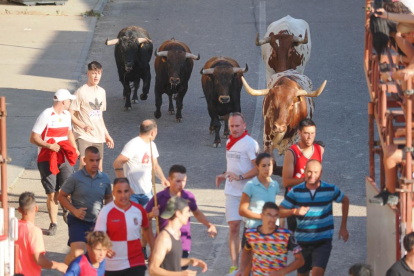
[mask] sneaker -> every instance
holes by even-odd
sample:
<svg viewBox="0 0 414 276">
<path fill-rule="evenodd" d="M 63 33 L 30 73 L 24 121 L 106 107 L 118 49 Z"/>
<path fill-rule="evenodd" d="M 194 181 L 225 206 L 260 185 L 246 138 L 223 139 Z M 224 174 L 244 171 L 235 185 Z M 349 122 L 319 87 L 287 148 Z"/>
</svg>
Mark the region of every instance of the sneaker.
<svg viewBox="0 0 414 276">
<path fill-rule="evenodd" d="M 57 228 L 57 224 L 55 223 L 51 223 L 48 230 L 43 230 L 42 233 L 43 231 L 43 235 L 54 236 L 56 234 Z"/>
<path fill-rule="evenodd" d="M 237 267 L 235 266 L 231 266 L 229 272 L 229 274 L 232 274 L 236 269 L 237 271 Z"/>
<path fill-rule="evenodd" d="M 62 216 L 65 223 L 68 224 L 68 212 L 69 214 L 68 210 L 62 207 Z"/>
<path fill-rule="evenodd" d="M 392 194 L 387 190 L 385 189 L 368 201 L 373 204 L 383 205 L 388 204 L 393 206 L 398 204 L 398 195 L 396 194 Z"/>
</svg>

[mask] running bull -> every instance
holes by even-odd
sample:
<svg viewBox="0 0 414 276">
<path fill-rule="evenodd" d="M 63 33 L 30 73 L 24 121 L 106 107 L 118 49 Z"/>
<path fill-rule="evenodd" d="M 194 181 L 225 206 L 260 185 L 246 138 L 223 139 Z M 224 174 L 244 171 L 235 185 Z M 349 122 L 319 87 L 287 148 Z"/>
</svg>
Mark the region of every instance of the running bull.
<svg viewBox="0 0 414 276">
<path fill-rule="evenodd" d="M 268 83 L 273 74 L 291 69 L 295 70 L 301 74 L 303 74 L 305 66 L 309 60 L 311 51 L 311 40 L 308 23 L 301 19 L 292 18 L 289 15 L 281 19 L 270 24 L 267 29 L 264 39 L 259 40 L 259 34 L 257 34 L 255 44 L 260 47 L 261 45 L 262 55 L 266 68 L 266 82 Z"/>
<path fill-rule="evenodd" d="M 202 75 L 202 87 L 208 107 L 208 112 L 211 118 L 210 127 L 210 132 L 211 134 L 215 133 L 215 139 L 212 147 L 221 147 L 221 142 L 219 133 L 221 126 L 220 119 L 224 119 L 224 134 L 223 138 L 227 138 L 229 134 L 228 123 L 228 114 L 234 112 L 241 112 L 240 99 L 240 93 L 242 86 L 241 78 L 248 69 L 247 63 L 245 68 L 240 68 L 239 64 L 234 59 L 227 57 L 214 57 L 208 60 L 200 72 Z"/>
<path fill-rule="evenodd" d="M 151 76 L 149 63 L 151 59 L 153 48 L 152 42 L 146 30 L 142 28 L 134 26 L 124 28 L 120 31 L 116 39 L 106 40 L 106 45 L 115 45 L 115 58 L 118 70 L 119 80 L 123 86 L 123 94 L 125 102 L 124 111 L 131 111 L 131 88 L 130 83 L 133 83 L 134 93 L 132 98 L 132 102 L 137 103 L 138 101 L 137 91 L 139 87 L 141 78 L 143 82 L 142 94 L 140 96 L 141 101 L 147 99 L 150 87 Z"/>
<path fill-rule="evenodd" d="M 200 60 L 200 55 L 197 56 L 192 54 L 188 46 L 182 42 L 178 41 L 173 38 L 171 40 L 167 40 L 160 46 L 159 51 L 155 50 L 155 70 L 156 74 L 155 89 L 155 100 L 156 110 L 154 113 L 155 118 L 159 119 L 161 116 L 160 108 L 162 104 L 162 96 L 165 92 L 169 98 L 169 105 L 168 114 L 174 114 L 175 112 L 172 100 L 176 100 L 176 122 L 182 122 L 182 117 L 183 99 L 188 89 L 188 84 L 193 68 L 193 60 Z"/>
<path fill-rule="evenodd" d="M 242 76 L 242 80 L 246 90 L 252 96 L 264 96 L 262 111 L 264 119 L 264 124 L 263 139 L 264 151 L 273 154 L 274 149 L 278 150 L 279 155 L 284 155 L 287 149 L 292 145 L 298 141 L 297 129 L 300 121 L 306 118 L 312 118 L 314 110 L 314 97 L 318 97 L 323 91 L 326 84 L 326 79 L 317 90 L 311 92 L 312 86 L 312 82 L 308 77 L 300 74 L 293 70 L 289 70 L 273 75 L 270 80 L 268 89 L 256 90 L 251 88 Z"/>
</svg>

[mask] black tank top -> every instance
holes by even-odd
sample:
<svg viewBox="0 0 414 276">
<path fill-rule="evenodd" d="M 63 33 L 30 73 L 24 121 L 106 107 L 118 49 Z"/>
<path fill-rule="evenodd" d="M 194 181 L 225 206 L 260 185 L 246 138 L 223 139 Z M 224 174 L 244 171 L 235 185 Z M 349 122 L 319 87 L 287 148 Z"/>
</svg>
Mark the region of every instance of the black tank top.
<svg viewBox="0 0 414 276">
<path fill-rule="evenodd" d="M 170 237 L 172 242 L 172 245 L 171 249 L 166 255 L 163 262 L 162 261 L 161 268 L 162 268 L 168 271 L 181 271 L 182 246 L 182 243 L 180 239 L 176 240 L 173 235 L 172 235 L 165 229 L 162 231 L 166 231 Z"/>
</svg>

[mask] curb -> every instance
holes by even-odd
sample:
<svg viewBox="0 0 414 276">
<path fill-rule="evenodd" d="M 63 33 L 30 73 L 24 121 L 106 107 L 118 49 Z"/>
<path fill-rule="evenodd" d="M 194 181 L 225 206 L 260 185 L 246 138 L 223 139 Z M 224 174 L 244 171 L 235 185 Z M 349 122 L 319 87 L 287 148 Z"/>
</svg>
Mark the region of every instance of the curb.
<svg viewBox="0 0 414 276">
<path fill-rule="evenodd" d="M 103 10 L 106 5 L 108 0 L 99 0 L 95 5 L 93 8 L 93 11 L 96 12 L 102 13 Z"/>
</svg>

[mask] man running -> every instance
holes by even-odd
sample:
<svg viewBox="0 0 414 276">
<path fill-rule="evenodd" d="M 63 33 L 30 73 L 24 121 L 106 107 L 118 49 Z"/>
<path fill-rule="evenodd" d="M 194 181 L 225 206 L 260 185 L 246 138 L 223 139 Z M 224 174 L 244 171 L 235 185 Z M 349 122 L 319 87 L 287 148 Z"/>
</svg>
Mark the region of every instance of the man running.
<svg viewBox="0 0 414 276">
<path fill-rule="evenodd" d="M 72 100 L 77 98 L 65 89 L 59 89 L 55 94 L 53 107 L 45 109 L 38 117 L 31 133 L 30 142 L 39 147 L 39 153 L 37 161 L 37 165 L 41 176 L 41 182 L 47 195 L 47 205 L 50 221 L 49 229 L 44 232 L 44 234 L 54 236 L 57 230 L 58 200 L 59 189 L 65 181 L 73 172 L 73 166 L 76 162 L 78 154 L 79 154 L 72 131 L 71 117 L 69 112 L 67 111 L 70 105 Z"/>
<path fill-rule="evenodd" d="M 302 254 L 305 260 L 305 264 L 298 270 L 298 276 L 308 276 L 311 270 L 313 276 L 323 276 L 329 259 L 332 247 L 332 239 L 334 231 L 334 223 L 332 211 L 332 202 L 342 203 L 342 219 L 341 226 L 339 230 L 339 238 L 343 238 L 344 242 L 348 241 L 349 234 L 346 226 L 347 222 L 349 206 L 349 199 L 334 185 L 321 181 L 322 171 L 322 166 L 320 162 L 316 160 L 309 160 L 305 169 L 305 182 L 294 187 L 288 193 L 282 202 L 280 208 L 281 217 L 287 217 L 292 215 L 296 215 L 297 223 L 297 228 L 295 234 L 298 243 L 302 248 Z"/>
<path fill-rule="evenodd" d="M 95 231 L 103 231 L 107 233 L 112 243 L 112 250 L 108 250 L 108 257 L 106 260 L 106 276 L 144 276 L 146 268 L 144 255 L 142 251 L 141 240 L 142 235 L 146 238 L 152 251 L 153 245 L 153 241 L 148 222 L 147 213 L 141 205 L 135 203 L 130 200 L 131 192 L 131 188 L 127 178 L 115 178 L 113 186 L 113 191 L 114 201 L 103 207 L 98 217 L 95 227 Z"/>
<path fill-rule="evenodd" d="M 114 142 L 107 129 L 103 117 L 103 112 L 106 111 L 106 93 L 104 89 L 98 85 L 101 79 L 102 73 L 102 66 L 98 61 L 94 61 L 88 64 L 88 68 L 87 75 L 88 79 L 87 83 L 80 87 L 74 94 L 76 97 L 70 106 L 70 111 L 76 140 L 80 153 L 79 171 L 84 165 L 83 159 L 84 157 L 85 149 L 90 146 L 94 146 L 98 148 L 101 155 L 101 159 L 98 170 L 103 171 L 102 165 L 104 154 L 104 142 L 111 150 L 114 146 Z"/>
<path fill-rule="evenodd" d="M 208 235 L 213 238 L 217 235 L 216 227 L 211 223 L 208 220 L 201 210 L 198 207 L 194 195 L 190 192 L 184 189 L 187 181 L 186 168 L 181 165 L 174 165 L 170 168 L 168 180 L 171 186 L 164 189 L 164 191 L 157 193 L 157 203 L 159 207 L 154 206 L 154 198 L 152 198 L 146 207 L 146 210 L 150 219 L 150 227 L 153 216 L 154 218 L 166 210 L 169 199 L 176 196 L 180 197 L 188 201 L 190 209 L 196 219 L 205 226 L 206 226 Z M 183 248 L 182 257 L 184 258 L 188 258 L 191 250 L 191 235 L 190 218 L 187 223 L 180 229 L 181 234 L 182 250 Z M 161 231 L 168 225 L 168 220 L 159 217 L 159 225 Z M 183 267 L 184 270 L 187 267 Z"/>
<path fill-rule="evenodd" d="M 259 275 L 270 276 L 284 275 L 296 270 L 304 264 L 304 260 L 301 251 L 301 247 L 297 244 L 293 233 L 286 229 L 280 228 L 275 224 L 279 216 L 279 207 L 273 202 L 266 202 L 263 207 L 261 215 L 262 221 L 262 225 L 256 228 L 251 228 L 247 229 L 245 234 L 246 240 L 246 245 L 243 250 L 241 260 L 241 267 L 236 275 L 240 276 L 244 275 L 247 267 L 252 267 L 251 271 L 253 276 Z M 288 251 L 292 251 L 295 258 L 296 259 L 287 266 L 287 255 Z"/>
<path fill-rule="evenodd" d="M 226 152 L 227 168 L 226 172 L 216 177 L 216 186 L 218 187 L 223 180 L 226 180 L 224 192 L 226 197 L 225 207 L 226 219 L 230 229 L 229 245 L 231 261 L 230 274 L 238 268 L 239 253 L 241 248 L 240 239 L 240 227 L 242 218 L 239 214 L 239 207 L 244 187 L 248 180 L 257 175 L 257 169 L 255 164 L 255 160 L 259 150 L 259 146 L 257 142 L 248 135 L 245 122 L 244 117 L 241 113 L 236 112 L 229 115 L 229 129 L 231 134 L 226 145 Z"/>
<path fill-rule="evenodd" d="M 86 249 L 86 233 L 94 229 L 96 220 L 104 202 L 107 204 L 112 201 L 111 186 L 111 182 L 109 176 L 99 171 L 99 166 L 101 158 L 98 148 L 91 146 L 85 149 L 85 166 L 80 170 L 76 172 L 66 180 L 59 194 L 59 200 L 62 206 L 67 209 L 70 213 L 67 218 L 68 223 L 69 239 L 68 244 L 71 250 L 65 259 L 65 262 L 68 266 L 74 259 L 83 254 Z M 71 201 L 68 198 L 70 195 Z"/>
<path fill-rule="evenodd" d="M 207 271 L 207 264 L 201 260 L 193 258 L 182 258 L 182 243 L 180 239 L 181 235 L 180 230 L 188 221 L 190 216 L 190 208 L 187 201 L 180 197 L 171 197 L 168 201 L 166 210 L 161 214 L 161 218 L 168 220 L 168 224 L 160 233 L 156 239 L 149 268 L 149 274 L 153 276 L 191 275 L 196 275 L 196 271 L 188 270 L 181 272 L 181 267 L 189 266 L 189 265 L 201 267 L 203 273 Z"/>
<path fill-rule="evenodd" d="M 320 145 L 314 142 L 316 134 L 316 124 L 310 119 L 304 119 L 299 123 L 298 134 L 300 138 L 299 142 L 293 145 L 286 151 L 283 168 L 282 179 L 285 190 L 285 196 L 291 189 L 293 187 L 305 181 L 305 167 L 308 161 L 312 159 L 322 162 L 322 157 L 324 153 L 324 148 Z M 288 229 L 292 231 L 296 231 L 296 219 L 294 215 L 287 218 Z"/>
</svg>

